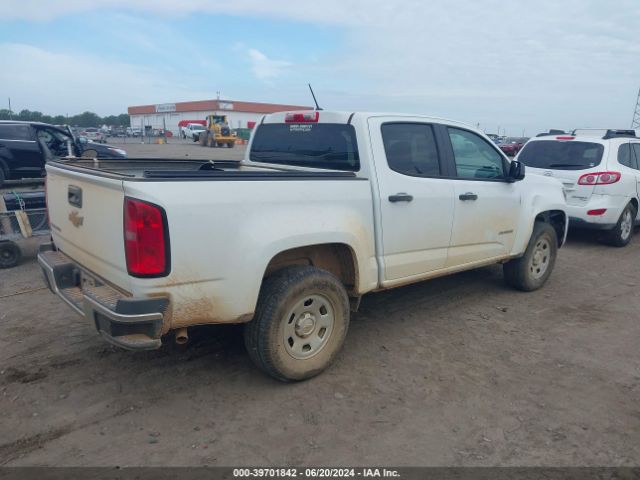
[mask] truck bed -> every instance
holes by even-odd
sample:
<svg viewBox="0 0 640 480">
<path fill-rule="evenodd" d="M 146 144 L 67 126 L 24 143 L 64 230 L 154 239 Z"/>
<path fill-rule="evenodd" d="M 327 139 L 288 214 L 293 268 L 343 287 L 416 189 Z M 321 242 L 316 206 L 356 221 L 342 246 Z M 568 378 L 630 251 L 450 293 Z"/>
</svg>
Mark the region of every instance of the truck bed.
<svg viewBox="0 0 640 480">
<path fill-rule="evenodd" d="M 57 167 L 100 176 L 130 181 L 202 180 L 231 180 L 235 179 L 246 180 L 251 180 L 263 178 L 271 180 L 291 178 L 296 179 L 304 179 L 308 178 L 319 179 L 357 178 L 355 172 L 331 171 L 316 171 L 305 169 L 286 167 L 260 166 L 246 166 L 235 160 L 210 161 L 206 160 L 180 160 L 161 158 L 97 159 L 72 158 L 74 159 L 62 159 L 51 163 Z"/>
</svg>

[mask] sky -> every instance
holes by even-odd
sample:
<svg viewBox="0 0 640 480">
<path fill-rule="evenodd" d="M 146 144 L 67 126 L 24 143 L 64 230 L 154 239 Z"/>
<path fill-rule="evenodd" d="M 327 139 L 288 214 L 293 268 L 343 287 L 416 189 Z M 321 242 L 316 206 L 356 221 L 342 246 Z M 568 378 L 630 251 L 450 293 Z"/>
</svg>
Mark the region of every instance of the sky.
<svg viewBox="0 0 640 480">
<path fill-rule="evenodd" d="M 424 0 L 223 0 L 2 0 L 0 15 L 0 108 L 6 108 L 10 96 L 13 110 L 37 110 L 47 114 L 73 114 L 88 110 L 103 115 L 125 113 L 128 106 L 217 98 L 275 103 L 312 104 L 306 83 L 311 83 L 323 109 L 419 113 L 464 121 L 490 133 L 534 135 L 549 128 L 630 127 L 640 82 L 640 1 L 566 0 L 562 1 Z"/>
</svg>

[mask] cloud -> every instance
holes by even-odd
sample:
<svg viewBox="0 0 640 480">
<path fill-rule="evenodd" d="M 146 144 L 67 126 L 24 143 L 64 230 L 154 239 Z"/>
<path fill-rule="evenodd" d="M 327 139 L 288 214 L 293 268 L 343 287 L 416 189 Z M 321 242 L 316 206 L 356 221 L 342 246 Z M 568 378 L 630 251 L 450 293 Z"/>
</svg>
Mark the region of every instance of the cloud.
<svg viewBox="0 0 640 480">
<path fill-rule="evenodd" d="M 230 15 L 254 19 L 259 22 L 277 19 L 331 27 L 340 32 L 340 49 L 318 60 L 298 58 L 290 61 L 270 58 L 273 48 L 240 48 L 249 59 L 250 71 L 259 82 L 243 83 L 240 97 L 246 98 L 260 91 L 257 84 L 288 95 L 310 78 L 325 108 L 410 111 L 459 119 L 495 130 L 498 124 L 514 134 L 520 134 L 525 126 L 530 134 L 551 127 L 605 126 L 624 127 L 629 124 L 640 77 L 640 44 L 637 33 L 640 16 L 637 0 L 619 0 L 614 7 L 599 0 L 565 0 L 560 6 L 556 1 L 518 2 L 459 0 L 404 0 L 399 3 L 386 0 L 325 0 L 321 2 L 293 2 L 286 0 L 236 0 L 232 2 L 208 0 L 159 0 L 48 0 L 6 0 L 0 18 L 46 21 L 87 11 L 102 10 L 116 11 L 166 23 L 177 16 Z M 268 39 L 273 43 L 295 41 L 302 45 L 313 43 L 313 38 L 288 39 L 285 31 L 280 37 Z M 174 98 L 180 90 L 168 86 L 162 98 Z M 173 74 L 172 79 L 186 85 L 189 81 Z M 153 78 L 158 95 L 164 86 Z M 147 70 L 142 75 L 156 77 Z"/>
<path fill-rule="evenodd" d="M 281 60 L 274 60 L 269 58 L 259 50 L 251 48 L 247 51 L 251 65 L 251 69 L 256 78 L 260 80 L 267 80 L 281 76 L 284 70 L 292 65 L 290 62 Z"/>
<path fill-rule="evenodd" d="M 89 56 L 55 52 L 25 44 L 3 43 L 0 47 L 0 56 L 3 60 L 3 67 L 0 71 L 0 82 L 6 95 L 11 97 L 13 108 L 17 110 L 25 108 L 51 114 L 74 114 L 90 109 L 102 114 L 115 114 L 125 112 L 127 107 L 131 105 L 166 101 L 170 98 L 193 99 L 212 98 L 212 92 L 192 88 L 202 82 L 169 70 L 161 70 L 119 62 L 112 62 Z"/>
</svg>

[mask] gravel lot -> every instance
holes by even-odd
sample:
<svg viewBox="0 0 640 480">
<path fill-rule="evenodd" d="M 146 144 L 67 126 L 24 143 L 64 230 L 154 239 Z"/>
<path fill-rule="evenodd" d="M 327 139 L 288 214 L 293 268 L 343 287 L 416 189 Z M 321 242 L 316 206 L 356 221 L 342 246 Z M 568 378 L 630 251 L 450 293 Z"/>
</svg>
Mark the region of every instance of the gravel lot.
<svg viewBox="0 0 640 480">
<path fill-rule="evenodd" d="M 233 148 L 212 148 L 201 146 L 188 139 L 184 140 L 172 137 L 168 139 L 168 143 L 164 144 L 142 144 L 140 139 L 130 138 L 110 138 L 107 144 L 125 149 L 130 158 L 169 158 L 235 160 L 241 160 L 244 156 L 246 146 L 242 145 L 237 145 Z"/>
<path fill-rule="evenodd" d="M 333 367 L 315 379 L 300 384 L 280 384 L 253 368 L 242 345 L 241 327 L 194 327 L 187 347 L 168 343 L 159 351 L 132 353 L 105 344 L 88 324 L 45 288 L 38 266 L 32 257 L 14 269 L 0 271 L 0 465 L 460 465 L 620 466 L 640 464 L 640 303 L 639 236 L 624 250 L 603 246 L 589 233 L 572 234 L 545 289 L 531 293 L 516 292 L 503 285 L 501 269 L 496 266 L 364 297 L 360 312 L 354 315 L 343 353 Z M 191 144 L 141 146 L 127 143 L 131 156 L 208 155 L 242 155 L 243 149 L 208 149 Z"/>
</svg>

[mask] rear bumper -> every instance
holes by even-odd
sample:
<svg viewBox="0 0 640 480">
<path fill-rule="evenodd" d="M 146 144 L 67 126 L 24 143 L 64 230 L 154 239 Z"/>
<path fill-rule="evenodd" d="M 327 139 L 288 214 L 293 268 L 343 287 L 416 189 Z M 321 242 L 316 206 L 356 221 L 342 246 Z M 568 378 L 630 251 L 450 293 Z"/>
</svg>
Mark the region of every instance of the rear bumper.
<svg viewBox="0 0 640 480">
<path fill-rule="evenodd" d="M 131 298 L 105 284 L 75 263 L 61 252 L 53 250 L 53 244 L 45 244 L 40 247 L 38 260 L 49 288 L 79 314 L 92 322 L 101 336 L 110 343 L 129 350 L 147 350 L 160 348 L 164 314 L 170 302 L 165 298 Z"/>
<path fill-rule="evenodd" d="M 624 209 L 630 200 L 622 196 L 593 194 L 586 205 L 581 206 L 571 205 L 567 205 L 567 210 L 570 220 L 570 227 L 577 228 L 583 228 L 601 230 L 606 230 L 613 229 L 616 225 Z M 600 215 L 587 215 L 588 210 L 606 209 L 605 213 Z"/>
</svg>

